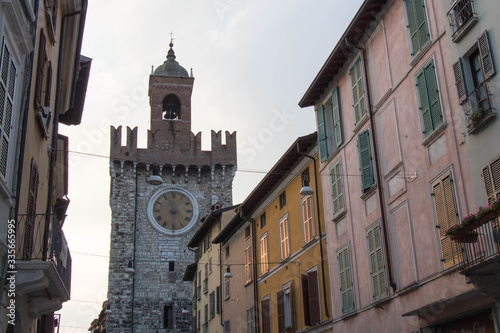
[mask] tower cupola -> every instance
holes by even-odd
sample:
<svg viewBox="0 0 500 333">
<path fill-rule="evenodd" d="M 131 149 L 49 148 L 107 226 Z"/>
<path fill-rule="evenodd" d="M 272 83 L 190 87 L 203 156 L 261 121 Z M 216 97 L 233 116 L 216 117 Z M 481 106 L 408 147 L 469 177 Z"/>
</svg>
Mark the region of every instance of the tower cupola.
<svg viewBox="0 0 500 333">
<path fill-rule="evenodd" d="M 164 63 L 157 67 L 155 71 L 154 70 L 154 75 L 170 76 L 177 77 L 189 77 L 187 70 L 180 65 L 175 59 L 176 59 L 175 53 L 173 49 L 173 44 L 172 40 L 169 44 L 170 48 L 167 54 L 167 59 Z"/>
</svg>

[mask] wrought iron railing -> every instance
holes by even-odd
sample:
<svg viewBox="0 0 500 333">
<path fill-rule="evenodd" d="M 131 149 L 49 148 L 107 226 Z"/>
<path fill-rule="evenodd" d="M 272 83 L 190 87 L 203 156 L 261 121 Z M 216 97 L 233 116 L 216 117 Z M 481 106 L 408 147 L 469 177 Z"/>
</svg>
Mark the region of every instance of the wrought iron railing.
<svg viewBox="0 0 500 333">
<path fill-rule="evenodd" d="M 465 116 L 466 114 L 468 132 L 471 134 L 475 132 L 485 124 L 492 115 L 494 115 L 490 101 L 489 89 L 486 81 L 476 87 L 476 89 L 470 93 L 467 97 L 465 104 Z"/>
<path fill-rule="evenodd" d="M 474 6 L 474 0 L 457 0 L 447 14 L 452 34 L 452 39 L 455 40 L 471 26 L 471 24 L 477 21 L 477 17 Z"/>
<path fill-rule="evenodd" d="M 475 230 L 479 235 L 476 242 L 470 243 L 462 243 L 461 246 L 462 252 L 460 265 L 462 269 L 467 269 L 496 257 L 500 256 L 500 235 L 499 222 L 497 218 L 475 229 Z"/>
<path fill-rule="evenodd" d="M 53 263 L 68 292 L 70 291 L 71 283 L 71 266 L 72 262 L 71 255 L 58 219 L 56 215 L 38 214 L 19 214 L 16 223 L 16 261 L 45 261 Z M 44 236 L 48 230 L 48 237 Z"/>
</svg>

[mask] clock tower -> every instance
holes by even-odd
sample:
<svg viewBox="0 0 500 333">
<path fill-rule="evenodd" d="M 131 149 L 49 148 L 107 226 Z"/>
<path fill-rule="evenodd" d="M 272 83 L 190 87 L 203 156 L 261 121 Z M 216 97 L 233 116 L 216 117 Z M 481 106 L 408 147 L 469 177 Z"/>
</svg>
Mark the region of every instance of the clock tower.
<svg viewBox="0 0 500 333">
<path fill-rule="evenodd" d="M 211 131 L 211 150 L 201 150 L 201 133 L 191 133 L 191 101 L 194 79 L 175 59 L 172 42 L 166 61 L 154 70 L 149 79 L 150 121 L 146 148 L 137 148 L 137 128 L 127 128 L 126 144 L 122 146 L 122 127 L 111 128 L 110 170 L 111 182 L 110 202 L 112 217 L 108 294 L 107 332 L 190 332 L 192 327 L 192 283 L 181 281 L 187 265 L 195 261 L 194 253 L 187 248 L 187 244 L 200 223 L 199 218 L 209 213 L 211 206 L 217 203 L 227 207 L 232 205 L 232 182 L 236 169 L 236 133 L 225 132 L 225 143 L 222 142 L 222 132 Z"/>
</svg>

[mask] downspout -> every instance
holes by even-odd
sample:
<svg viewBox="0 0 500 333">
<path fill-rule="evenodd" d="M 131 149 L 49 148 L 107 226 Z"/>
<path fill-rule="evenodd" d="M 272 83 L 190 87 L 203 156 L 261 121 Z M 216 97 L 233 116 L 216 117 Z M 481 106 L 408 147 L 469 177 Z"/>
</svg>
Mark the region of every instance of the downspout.
<svg viewBox="0 0 500 333">
<path fill-rule="evenodd" d="M 362 54 L 363 65 L 364 71 L 364 75 L 367 81 L 366 84 L 366 92 L 368 105 L 368 109 L 370 128 L 372 135 L 374 155 L 374 162 L 376 171 L 377 183 L 377 189 L 381 213 L 381 220 L 383 229 L 384 241 L 384 246 L 386 255 L 389 279 L 389 283 L 394 292 L 396 291 L 397 285 L 394 281 L 392 271 L 391 258 L 388 246 L 388 242 L 385 212 L 385 208 L 382 191 L 381 184 L 380 168 L 379 168 L 377 143 L 373 121 L 373 117 L 371 107 L 371 96 L 369 88 L 368 77 L 366 66 L 364 63 L 365 61 L 365 52 L 364 48 L 359 47 L 350 43 L 346 37 L 345 42 L 348 47 L 354 48 L 360 50 Z"/>
<path fill-rule="evenodd" d="M 317 172 L 316 159 L 312 156 L 302 153 L 300 149 L 299 142 L 297 142 L 297 152 L 302 156 L 310 158 L 313 162 L 314 173 L 315 187 L 316 204 L 317 214 L 317 220 L 319 236 L 320 255 L 321 261 L 322 280 L 323 286 L 323 295 L 326 318 L 330 318 L 328 307 L 327 297 L 326 290 L 326 282 L 325 275 L 324 260 L 322 240 L 322 232 L 320 218 L 319 198 L 318 189 Z"/>
<path fill-rule="evenodd" d="M 60 111 L 61 87 L 62 68 L 65 37 L 66 20 L 70 17 L 81 15 L 80 20 L 80 24 L 78 36 L 78 41 L 76 49 L 78 57 L 78 59 L 75 59 L 75 69 L 77 69 L 76 64 L 78 62 L 82 44 L 84 25 L 86 16 L 87 4 L 87 0 L 82 0 L 82 9 L 63 15 L 62 19 L 59 46 L 57 76 L 57 83 L 55 103 L 52 137 L 52 141 L 50 149 L 51 158 L 50 162 L 48 188 L 48 193 L 46 213 L 46 219 L 43 248 L 43 260 L 47 260 L 47 254 L 49 227 L 49 218 L 51 211 L 53 195 L 54 175 L 55 170 L 57 153 L 58 127 Z M 76 75 L 77 71 L 73 73 Z"/>
<path fill-rule="evenodd" d="M 258 322 L 258 304 L 257 281 L 257 267 L 256 262 L 257 264 L 256 249 L 256 237 L 255 239 L 256 231 L 255 221 L 253 218 L 245 217 L 240 208 L 239 214 L 241 219 L 248 222 L 252 223 L 252 253 L 254 266 L 253 273 L 253 281 L 254 303 L 254 329 L 257 329 L 259 327 Z"/>
</svg>

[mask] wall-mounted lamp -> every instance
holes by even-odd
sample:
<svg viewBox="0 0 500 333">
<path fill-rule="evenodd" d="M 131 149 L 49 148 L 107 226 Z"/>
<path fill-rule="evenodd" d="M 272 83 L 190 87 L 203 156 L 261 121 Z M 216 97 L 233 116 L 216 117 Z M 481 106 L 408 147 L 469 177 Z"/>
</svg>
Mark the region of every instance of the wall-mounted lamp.
<svg viewBox="0 0 500 333">
<path fill-rule="evenodd" d="M 134 273 L 135 271 L 133 266 L 133 262 L 131 261 L 129 261 L 127 269 L 126 268 L 125 272 L 130 273 Z"/>
<path fill-rule="evenodd" d="M 159 176 L 159 172 L 158 167 L 154 166 L 153 167 L 153 175 L 148 178 L 147 181 L 149 183 L 152 185 L 161 185 L 163 182 L 162 178 Z"/>
<path fill-rule="evenodd" d="M 314 193 L 313 189 L 309 186 L 309 175 L 308 173 L 302 175 L 304 186 L 301 188 L 300 193 L 302 195 L 310 195 Z"/>
<path fill-rule="evenodd" d="M 233 275 L 230 271 L 230 266 L 228 266 L 225 274 L 224 275 L 225 278 L 232 278 L 233 276 Z"/>
<path fill-rule="evenodd" d="M 190 311 L 186 309 L 183 309 L 182 312 L 183 315 L 190 314 Z"/>
</svg>

